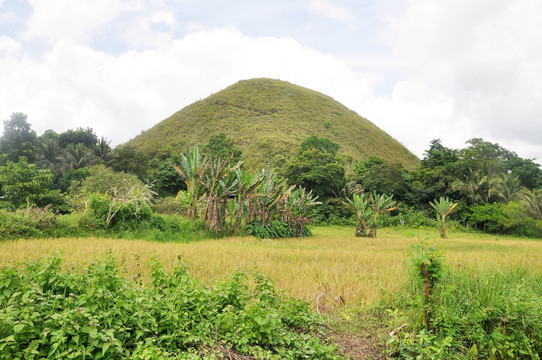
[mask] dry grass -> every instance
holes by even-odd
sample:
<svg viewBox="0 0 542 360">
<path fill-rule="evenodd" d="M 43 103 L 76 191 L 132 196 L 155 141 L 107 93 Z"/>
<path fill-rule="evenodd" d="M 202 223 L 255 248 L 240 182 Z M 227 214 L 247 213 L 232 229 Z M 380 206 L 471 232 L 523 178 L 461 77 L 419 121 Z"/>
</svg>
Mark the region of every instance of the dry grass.
<svg viewBox="0 0 542 360">
<path fill-rule="evenodd" d="M 478 269 L 493 268 L 497 271 L 507 267 L 527 267 L 542 274 L 542 242 L 538 241 L 478 234 L 450 233 L 448 240 L 437 240 L 438 232 L 431 230 L 418 230 L 386 229 L 380 230 L 378 239 L 366 239 L 354 238 L 352 228 L 319 227 L 314 230 L 314 237 L 300 239 L 260 240 L 251 237 L 210 240 L 193 243 L 159 243 L 144 241 L 91 238 L 87 239 L 53 239 L 6 241 L 0 243 L 0 266 L 48 256 L 59 250 L 64 254 L 66 269 L 83 267 L 96 258 L 101 258 L 110 250 L 129 279 L 141 274 L 143 281 L 147 279 L 150 259 L 156 257 L 169 269 L 179 257 L 188 265 L 192 275 L 207 282 L 224 277 L 239 269 L 250 271 L 256 268 L 274 279 L 279 288 L 288 289 L 292 295 L 306 299 L 315 305 L 317 298 L 320 307 L 331 309 L 342 298 L 348 304 L 360 304 L 373 302 L 379 299 L 383 291 L 395 291 L 407 281 L 410 245 L 428 237 L 431 243 L 442 245 L 446 254 L 446 262 L 452 266 L 461 266 L 474 272 Z"/>
</svg>

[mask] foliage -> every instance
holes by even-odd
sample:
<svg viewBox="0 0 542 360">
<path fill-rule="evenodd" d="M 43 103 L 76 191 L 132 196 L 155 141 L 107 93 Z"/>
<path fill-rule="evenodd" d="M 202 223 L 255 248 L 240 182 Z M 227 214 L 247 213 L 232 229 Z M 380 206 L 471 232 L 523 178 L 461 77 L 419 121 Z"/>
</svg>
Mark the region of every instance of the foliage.
<svg viewBox="0 0 542 360">
<path fill-rule="evenodd" d="M 299 152 L 290 160 L 286 164 L 283 173 L 290 184 L 309 189 L 313 191 L 319 198 L 326 199 L 331 197 L 341 189 L 345 183 L 345 169 L 337 157 L 335 153 L 339 146 L 328 139 L 322 139 L 312 136 L 303 143 Z"/>
<path fill-rule="evenodd" d="M 132 358 L 211 359 L 221 356 L 222 351 L 265 359 L 339 359 L 334 353 L 335 347 L 325 344 L 313 332 L 323 327 L 320 318 L 311 311 L 307 304 L 278 293 L 272 281 L 257 272 L 252 278 L 254 286 L 249 288 L 249 279 L 244 273 L 235 273 L 231 278 L 209 289 L 190 277 L 186 268 L 178 263 L 172 273 L 167 273 L 157 261 L 152 262 L 151 286 L 140 289 L 122 277 L 114 259 L 109 255 L 104 261 L 91 263 L 86 273 L 60 271 L 61 257 L 54 256 L 46 260 L 27 264 L 24 269 L 3 268 L 0 275 L 0 359 L 27 358 L 77 359 L 92 358 Z"/>
<path fill-rule="evenodd" d="M 18 162 L 8 161 L 4 166 L 0 166 L 0 192 L 2 195 L 0 202 L 6 207 L 15 209 L 35 204 L 42 207 L 51 204 L 55 206 L 55 210 L 64 210 L 65 202 L 62 194 L 57 190 L 51 190 L 53 175 L 49 170 L 39 170 L 35 164 L 29 164 L 25 157 L 21 157 Z"/>
<path fill-rule="evenodd" d="M 356 225 L 355 235 L 359 237 L 376 237 L 377 233 L 377 229 L 380 225 L 380 215 L 395 209 L 395 202 L 392 195 L 389 196 L 385 194 L 380 195 L 375 192 L 371 194 L 364 193 L 358 194 L 352 194 L 352 198 L 346 198 L 347 203 L 355 213 L 357 218 Z"/>
<path fill-rule="evenodd" d="M 247 226 L 246 233 L 261 239 L 266 238 L 274 239 L 277 238 L 285 238 L 311 236 L 312 234 L 309 228 L 305 226 L 299 236 L 299 229 L 295 229 L 287 223 L 282 221 L 275 220 L 268 224 L 261 224 L 257 222 L 252 223 Z"/>
<path fill-rule="evenodd" d="M 17 210 L 15 213 L 4 209 L 0 209 L 0 239 L 13 239 L 37 237 L 45 237 L 52 236 L 56 230 L 56 215 L 50 210 L 50 206 L 42 209 L 34 206 L 26 209 Z"/>
<path fill-rule="evenodd" d="M 470 224 L 476 226 L 481 227 L 486 231 L 491 233 L 512 234 L 530 237 L 542 237 L 542 221 L 533 219 L 528 213 L 525 208 L 525 204 L 513 201 L 507 204 L 495 203 L 491 204 L 477 205 L 474 210 L 469 220 Z"/>
<path fill-rule="evenodd" d="M 120 211 L 129 206 L 133 206 L 135 211 L 139 212 L 141 206 L 149 204 L 155 194 L 148 185 L 144 184 L 133 174 L 117 173 L 103 165 L 100 165 L 93 168 L 90 175 L 81 183 L 80 192 L 83 196 L 90 196 L 94 194 L 99 194 L 102 196 L 92 196 L 91 201 L 91 208 L 96 216 L 101 217 L 107 228 L 111 225 L 114 218 Z M 106 207 L 108 211 L 103 211 Z"/>
<path fill-rule="evenodd" d="M 4 164 L 8 161 L 16 162 L 22 156 L 26 157 L 31 162 L 35 161 L 36 155 L 37 137 L 35 131 L 31 130 L 31 126 L 27 121 L 28 115 L 21 113 L 14 113 L 10 116 L 10 120 L 5 120 L 4 125 L 3 134 L 0 138 L 0 165 Z"/>
<path fill-rule="evenodd" d="M 414 310 L 409 316 L 411 320 L 407 329 L 388 339 L 387 353 L 393 357 L 404 359 L 537 359 L 542 355 L 542 316 L 539 309 L 542 304 L 542 289 L 539 276 L 530 275 L 527 270 L 518 269 L 501 272 L 473 272 L 468 269 L 455 271 L 447 270 L 443 271 L 434 289 L 429 330 L 422 328 L 417 314 L 423 305 L 419 303 L 411 303 Z"/>
<path fill-rule="evenodd" d="M 201 184 L 204 168 L 206 164 L 206 157 L 201 154 L 197 146 L 195 146 L 193 150 L 194 151 L 186 150 L 186 155 L 182 153 L 179 160 L 179 165 L 174 164 L 174 168 L 184 181 L 186 185 L 188 198 L 186 203 L 190 206 L 188 214 L 189 218 L 194 219 L 197 215 L 197 203 L 199 199 L 203 194 L 203 190 Z"/>
<path fill-rule="evenodd" d="M 116 148 L 113 153 L 113 160 L 112 167 L 115 171 L 135 174 L 139 179 L 147 179 L 150 166 L 149 163 L 149 156 L 130 145 L 126 144 Z"/>
<path fill-rule="evenodd" d="M 228 137 L 225 133 L 220 133 L 216 135 L 211 135 L 207 144 L 203 147 L 203 151 L 209 154 L 214 157 L 225 159 L 231 158 L 231 163 L 236 163 L 242 160 L 242 150 L 235 145 L 233 140 Z"/>
<path fill-rule="evenodd" d="M 66 148 L 70 145 L 75 146 L 73 145 L 81 144 L 85 147 L 89 149 L 93 149 L 96 145 L 98 143 L 98 139 L 93 129 L 89 128 L 85 129 L 79 128 L 75 130 L 70 129 L 58 135 L 58 143 L 61 148 Z"/>
<path fill-rule="evenodd" d="M 446 217 L 452 213 L 458 204 L 451 201 L 447 198 L 442 197 L 437 201 L 435 198 L 434 202 L 430 202 L 431 207 L 436 211 L 437 219 L 437 224 L 439 227 L 440 236 L 442 239 L 446 239 Z"/>
<path fill-rule="evenodd" d="M 357 161 L 373 156 L 379 156 L 391 161 L 402 163 L 407 170 L 419 164 L 419 160 L 397 141 L 370 122 L 329 97 L 314 91 L 282 81 L 269 79 L 253 79 L 239 82 L 209 97 L 188 106 L 131 140 L 126 145 L 134 147 L 134 152 L 141 151 L 153 157 L 172 146 L 177 153 L 186 148 L 208 143 L 211 136 L 223 133 L 235 143 L 243 152 L 244 163 L 248 168 L 259 169 L 272 166 L 277 167 L 282 159 L 287 158 L 296 153 L 303 141 L 312 135 L 328 139 L 340 145 L 341 152 L 346 156 L 350 156 Z"/>
</svg>

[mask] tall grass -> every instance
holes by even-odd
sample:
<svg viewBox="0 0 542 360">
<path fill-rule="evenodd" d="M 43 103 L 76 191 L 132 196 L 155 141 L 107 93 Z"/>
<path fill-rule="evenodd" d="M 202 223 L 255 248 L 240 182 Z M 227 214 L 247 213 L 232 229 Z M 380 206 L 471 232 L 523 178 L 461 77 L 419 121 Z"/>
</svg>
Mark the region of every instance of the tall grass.
<svg viewBox="0 0 542 360">
<path fill-rule="evenodd" d="M 147 241 L 97 238 L 79 239 L 70 238 L 5 241 L 0 243 L 0 266 L 52 255 L 56 251 L 64 252 L 64 268 L 82 268 L 110 251 L 124 271 L 124 276 L 147 282 L 150 271 L 149 264 L 152 258 L 158 258 L 169 271 L 179 256 L 186 263 L 192 275 L 208 283 L 226 276 L 239 269 L 250 271 L 256 268 L 276 282 L 278 288 L 287 289 L 293 295 L 307 300 L 314 305 L 318 302 L 320 309 L 331 310 L 344 302 L 348 305 L 362 305 L 379 301 L 383 294 L 399 291 L 409 278 L 409 264 L 408 255 L 411 244 L 428 238 L 430 243 L 442 246 L 448 266 L 473 273 L 481 271 L 502 272 L 515 268 L 528 268 L 532 274 L 542 274 L 542 242 L 517 238 L 480 234 L 451 232 L 447 240 L 438 240 L 438 230 L 382 229 L 377 239 L 362 239 L 354 237 L 354 229 L 337 227 L 315 227 L 312 237 L 276 240 L 260 240 L 250 237 L 236 237 L 208 240 L 192 243 L 160 243 Z"/>
</svg>

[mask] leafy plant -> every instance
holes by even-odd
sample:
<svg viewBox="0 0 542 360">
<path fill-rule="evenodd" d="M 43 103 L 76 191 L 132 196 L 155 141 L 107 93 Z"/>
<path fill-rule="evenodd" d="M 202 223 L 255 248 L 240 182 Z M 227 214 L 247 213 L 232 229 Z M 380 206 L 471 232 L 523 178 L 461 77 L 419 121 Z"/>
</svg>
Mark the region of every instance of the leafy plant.
<svg viewBox="0 0 542 360">
<path fill-rule="evenodd" d="M 455 210 L 458 204 L 451 201 L 447 198 L 441 197 L 438 202 L 435 198 L 434 202 L 430 202 L 431 207 L 433 207 L 437 214 L 437 223 L 439 227 L 440 235 L 441 239 L 446 239 L 446 217 Z"/>
</svg>

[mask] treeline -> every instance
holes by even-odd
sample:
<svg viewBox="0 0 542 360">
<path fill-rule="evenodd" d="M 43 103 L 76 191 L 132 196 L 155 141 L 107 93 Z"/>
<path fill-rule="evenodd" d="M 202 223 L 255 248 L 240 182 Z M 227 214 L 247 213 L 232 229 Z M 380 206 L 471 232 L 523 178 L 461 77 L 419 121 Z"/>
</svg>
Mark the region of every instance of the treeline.
<svg viewBox="0 0 542 360">
<path fill-rule="evenodd" d="M 163 214 L 183 214 L 190 218 L 198 218 L 210 230 L 223 233 L 249 230 L 269 237 L 273 233 L 302 233 L 287 224 L 306 223 L 314 218 L 319 223 L 357 225 L 360 235 L 376 234 L 376 228 L 383 225 L 432 226 L 438 221 L 432 205 L 447 200 L 451 204 L 458 203 L 450 217 L 453 224 L 466 228 L 475 228 L 491 232 L 536 237 L 542 236 L 542 172 L 540 165 L 496 144 L 476 138 L 468 141 L 462 150 L 444 147 L 440 140 L 433 140 L 417 169 L 405 169 L 401 165 L 373 157 L 357 162 L 340 154 L 340 146 L 328 139 L 312 136 L 306 139 L 294 155 L 269 169 L 248 169 L 242 164 L 243 154 L 225 134 L 211 136 L 208 143 L 180 154 L 172 146 L 151 157 L 126 145 L 112 149 L 108 140 L 97 136 L 91 128 L 70 130 L 59 134 L 50 130 L 37 137 L 23 113 L 15 113 L 4 124 L 4 132 L 0 140 L 0 207 L 13 212 L 33 206 L 59 214 L 98 214 L 100 205 L 105 219 L 89 221 L 108 229 L 128 222 L 113 222 L 116 213 L 127 215 L 128 209 L 140 217 L 142 207 Z M 256 201 L 268 193 L 264 186 L 276 186 L 268 179 L 273 175 L 282 192 L 273 200 L 275 208 L 272 216 L 263 220 Z M 281 207 L 300 195 L 293 190 L 310 196 L 304 211 L 293 221 L 291 209 Z M 187 177 L 188 169 L 181 169 L 196 151 L 200 162 L 194 171 L 203 177 L 196 179 Z M 120 194 L 123 186 L 127 189 L 139 189 L 139 195 Z M 379 210 L 375 207 L 378 199 L 386 199 L 389 206 Z M 99 179 L 119 178 L 99 186 Z M 131 201 L 117 203 L 115 198 L 123 197 Z M 386 212 L 380 216 L 369 217 L 371 212 Z M 365 210 L 355 206 L 356 195 L 358 203 L 365 206 Z M 246 185 L 249 177 L 253 184 Z"/>
</svg>

